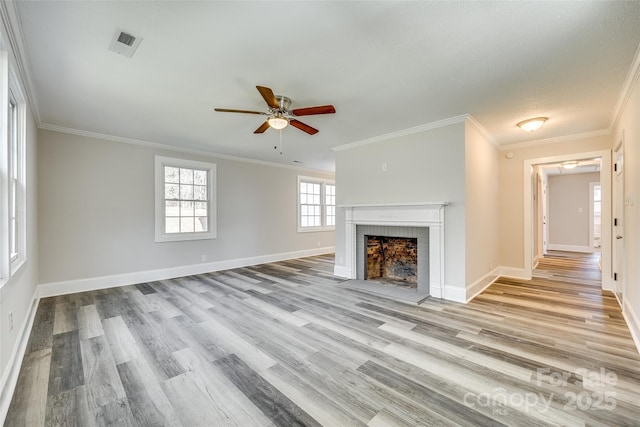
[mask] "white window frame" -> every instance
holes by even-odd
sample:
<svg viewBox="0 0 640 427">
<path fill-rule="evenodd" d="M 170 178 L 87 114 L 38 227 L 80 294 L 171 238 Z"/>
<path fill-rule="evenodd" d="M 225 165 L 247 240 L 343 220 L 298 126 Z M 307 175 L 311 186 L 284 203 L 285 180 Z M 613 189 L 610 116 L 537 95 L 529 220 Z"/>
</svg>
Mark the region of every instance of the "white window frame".
<svg viewBox="0 0 640 427">
<path fill-rule="evenodd" d="M 8 136 L 7 132 L 0 132 L 0 287 L 7 283 L 10 276 L 9 235 L 9 190 L 8 183 L 9 179 L 8 162 Z M 8 93 L 8 54 L 4 51 L 0 51 L 0 104 L 2 113 L 0 115 L 0 129 L 7 129 L 8 115 L 4 113 L 9 98 Z"/>
<path fill-rule="evenodd" d="M 213 239 L 217 237 L 216 216 L 216 164 L 204 162 L 183 159 L 159 156 L 155 156 L 155 242 L 165 242 Z M 207 170 L 207 207 L 208 223 L 206 232 L 165 233 L 165 207 L 164 166 L 172 167 Z"/>
<path fill-rule="evenodd" d="M 27 217 L 26 200 L 26 102 L 17 78 L 9 66 L 6 52 L 2 57 L 2 106 L 3 123 L 2 148 L 3 153 L 0 157 L 0 193 L 3 199 L 0 203 L 0 217 L 2 221 L 1 229 L 3 238 L 1 242 L 0 284 L 4 284 L 10 277 L 14 276 L 27 261 L 27 249 L 26 226 Z"/>
<path fill-rule="evenodd" d="M 335 231 L 335 225 L 327 225 L 326 185 L 331 185 L 335 186 L 335 181 L 314 177 L 302 176 L 298 176 L 296 189 L 297 197 L 297 231 L 302 232 Z M 307 183 L 320 184 L 321 226 L 307 226 L 303 227 L 301 223 L 302 214 L 301 195 L 301 183 Z"/>
</svg>

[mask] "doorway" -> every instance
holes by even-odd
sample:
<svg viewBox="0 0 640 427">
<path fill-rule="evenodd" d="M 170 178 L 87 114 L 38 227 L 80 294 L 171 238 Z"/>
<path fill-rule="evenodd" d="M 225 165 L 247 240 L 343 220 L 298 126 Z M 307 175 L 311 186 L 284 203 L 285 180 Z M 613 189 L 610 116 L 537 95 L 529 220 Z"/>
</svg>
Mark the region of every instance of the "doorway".
<svg viewBox="0 0 640 427">
<path fill-rule="evenodd" d="M 606 290 L 613 290 L 611 253 L 612 249 L 611 228 L 611 182 L 612 178 L 610 173 L 611 167 L 611 151 L 606 150 L 525 160 L 524 167 L 523 193 L 524 197 L 524 234 L 523 238 L 524 260 L 523 278 L 531 279 L 536 257 L 543 245 L 535 244 L 536 239 L 540 238 L 539 233 L 544 232 L 543 225 L 534 226 L 534 210 L 537 209 L 537 204 L 533 198 L 534 190 L 539 184 L 536 169 L 540 165 L 568 163 L 588 159 L 600 159 L 601 210 L 602 208 L 601 223 L 601 264 L 602 272 L 601 287 Z M 538 193 L 538 200 L 543 199 L 543 194 Z M 538 217 L 545 218 L 544 213 Z"/>
</svg>

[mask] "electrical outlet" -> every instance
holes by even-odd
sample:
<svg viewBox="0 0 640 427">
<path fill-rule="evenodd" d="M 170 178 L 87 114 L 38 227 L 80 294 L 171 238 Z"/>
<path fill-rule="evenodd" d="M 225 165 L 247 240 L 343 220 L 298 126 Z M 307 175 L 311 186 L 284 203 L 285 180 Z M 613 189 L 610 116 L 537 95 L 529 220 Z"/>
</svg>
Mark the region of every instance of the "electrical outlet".
<svg viewBox="0 0 640 427">
<path fill-rule="evenodd" d="M 11 312 L 10 311 L 8 315 L 9 317 L 9 328 L 10 332 L 12 332 L 14 327 L 13 318 L 13 313 Z"/>
<path fill-rule="evenodd" d="M 201 261 L 204 262 L 208 261 L 207 260 L 207 255 L 205 254 L 204 253 L 201 257 Z"/>
<path fill-rule="evenodd" d="M 321 246 L 321 242 L 319 240 L 317 243 L 317 247 L 320 247 Z"/>
</svg>

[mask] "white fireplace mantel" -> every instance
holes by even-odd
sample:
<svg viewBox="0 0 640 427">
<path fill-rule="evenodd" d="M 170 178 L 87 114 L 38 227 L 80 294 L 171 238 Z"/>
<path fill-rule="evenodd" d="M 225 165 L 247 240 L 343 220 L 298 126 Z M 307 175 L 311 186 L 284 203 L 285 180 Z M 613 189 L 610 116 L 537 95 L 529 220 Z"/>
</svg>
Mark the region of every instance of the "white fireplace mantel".
<svg viewBox="0 0 640 427">
<path fill-rule="evenodd" d="M 357 275 L 356 236 L 356 225 L 365 225 L 396 226 L 415 227 L 429 227 L 429 295 L 440 298 L 443 296 L 444 276 L 444 224 L 445 220 L 444 209 L 448 202 L 421 202 L 419 203 L 375 204 L 340 205 L 345 209 L 345 277 L 355 280 Z"/>
</svg>

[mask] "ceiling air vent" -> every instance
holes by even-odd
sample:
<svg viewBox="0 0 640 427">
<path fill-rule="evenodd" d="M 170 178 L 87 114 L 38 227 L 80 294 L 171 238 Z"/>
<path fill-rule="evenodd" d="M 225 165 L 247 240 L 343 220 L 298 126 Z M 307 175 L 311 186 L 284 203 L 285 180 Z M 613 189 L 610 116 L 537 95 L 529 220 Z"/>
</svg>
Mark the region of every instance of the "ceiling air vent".
<svg viewBox="0 0 640 427">
<path fill-rule="evenodd" d="M 109 50 L 124 56 L 131 58 L 134 54 L 139 45 L 142 40 L 142 37 L 136 36 L 128 32 L 117 30 L 114 35 L 109 46 Z"/>
</svg>

